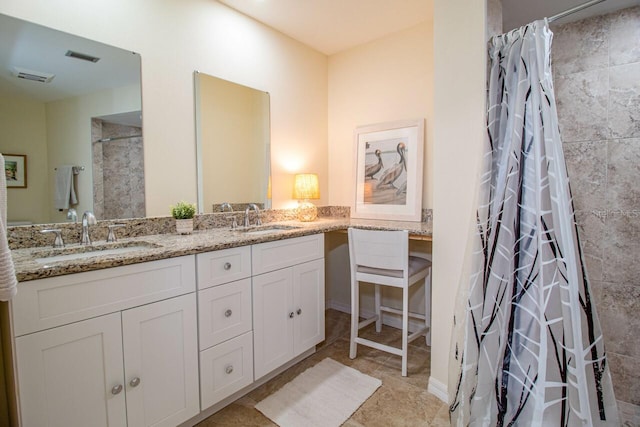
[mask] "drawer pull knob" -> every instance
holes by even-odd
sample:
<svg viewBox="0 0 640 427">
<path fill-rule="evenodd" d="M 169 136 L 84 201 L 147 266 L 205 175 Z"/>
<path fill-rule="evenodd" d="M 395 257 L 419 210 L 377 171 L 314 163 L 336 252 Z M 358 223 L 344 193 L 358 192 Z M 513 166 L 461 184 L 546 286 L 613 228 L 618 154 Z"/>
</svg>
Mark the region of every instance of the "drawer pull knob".
<svg viewBox="0 0 640 427">
<path fill-rule="evenodd" d="M 224 270 L 230 270 L 231 266 L 231 263 L 227 262 L 224 265 Z"/>
<path fill-rule="evenodd" d="M 119 385 L 114 386 L 111 390 L 111 392 L 113 395 L 117 395 L 123 390 L 123 386 L 119 384 Z"/>
<path fill-rule="evenodd" d="M 226 374 L 230 374 L 232 373 L 234 369 L 232 365 L 227 365 L 225 368 L 225 370 Z"/>
<path fill-rule="evenodd" d="M 298 308 L 296 312 L 298 314 L 296 315 L 301 315 L 302 311 L 301 308 Z"/>
<path fill-rule="evenodd" d="M 132 379 L 129 384 L 132 387 L 137 387 L 140 383 L 140 378 L 136 377 Z"/>
<path fill-rule="evenodd" d="M 289 318 L 293 318 L 294 316 L 294 312 L 290 312 L 289 314 Z"/>
<path fill-rule="evenodd" d="M 227 318 L 231 316 L 232 315 L 232 311 L 231 309 L 227 309 L 224 314 Z"/>
</svg>

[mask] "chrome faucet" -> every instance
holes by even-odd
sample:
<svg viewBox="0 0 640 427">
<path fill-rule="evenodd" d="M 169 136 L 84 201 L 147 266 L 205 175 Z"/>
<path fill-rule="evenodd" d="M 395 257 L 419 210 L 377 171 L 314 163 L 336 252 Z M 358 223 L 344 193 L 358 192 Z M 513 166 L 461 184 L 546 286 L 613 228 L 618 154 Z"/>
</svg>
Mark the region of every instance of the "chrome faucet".
<svg viewBox="0 0 640 427">
<path fill-rule="evenodd" d="M 233 208 L 231 204 L 227 202 L 225 202 L 221 204 L 221 212 L 223 212 L 224 213 L 226 208 L 228 208 L 229 212 L 233 213 Z M 235 230 L 238 226 L 237 221 L 235 215 L 233 215 L 224 218 L 232 220 L 231 228 Z"/>
<path fill-rule="evenodd" d="M 250 209 L 254 209 L 257 217 L 255 225 L 259 226 L 260 225 L 262 224 L 260 216 L 260 210 L 256 204 L 253 203 L 249 204 L 245 211 L 245 215 L 244 224 L 245 227 L 250 227 L 249 214 Z"/>
<path fill-rule="evenodd" d="M 96 225 L 96 219 L 93 213 L 89 211 L 85 211 L 82 218 L 82 230 L 81 245 L 91 245 L 92 243 L 89 234 L 89 225 Z"/>
</svg>

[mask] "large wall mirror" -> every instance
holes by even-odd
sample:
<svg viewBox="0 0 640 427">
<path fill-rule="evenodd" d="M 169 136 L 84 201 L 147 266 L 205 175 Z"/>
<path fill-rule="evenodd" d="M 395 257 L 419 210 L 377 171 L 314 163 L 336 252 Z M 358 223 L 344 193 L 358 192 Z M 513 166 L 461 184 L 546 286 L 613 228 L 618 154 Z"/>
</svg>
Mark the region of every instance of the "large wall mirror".
<svg viewBox="0 0 640 427">
<path fill-rule="evenodd" d="M 222 203 L 230 203 L 234 210 L 242 210 L 250 203 L 255 203 L 262 209 L 271 207 L 270 174 L 270 114 L 268 93 L 227 81 L 195 71 L 196 135 L 197 149 L 198 209 L 200 213 L 220 212 Z"/>
<path fill-rule="evenodd" d="M 0 153 L 17 155 L 20 160 L 25 159 L 26 186 L 9 186 L 7 192 L 9 225 L 67 222 L 68 208 L 74 208 L 80 216 L 84 210 L 93 211 L 98 219 L 145 217 L 143 146 L 141 115 L 141 55 L 0 14 Z M 5 175 L 10 176 L 8 169 L 15 166 L 5 161 Z"/>
</svg>

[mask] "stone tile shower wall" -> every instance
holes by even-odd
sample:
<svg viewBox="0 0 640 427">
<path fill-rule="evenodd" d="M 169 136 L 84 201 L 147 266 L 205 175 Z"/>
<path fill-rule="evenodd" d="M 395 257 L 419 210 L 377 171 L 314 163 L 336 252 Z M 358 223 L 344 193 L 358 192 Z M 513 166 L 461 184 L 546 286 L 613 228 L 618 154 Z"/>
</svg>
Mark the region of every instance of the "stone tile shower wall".
<svg viewBox="0 0 640 427">
<path fill-rule="evenodd" d="M 92 126 L 94 213 L 98 219 L 140 218 L 145 216 L 145 191 L 143 157 L 143 139 L 139 137 L 123 139 L 106 142 L 96 142 L 100 139 L 119 136 L 136 135 L 142 135 L 142 129 L 138 127 L 126 126 L 109 123 L 98 119 L 92 119 Z"/>
<path fill-rule="evenodd" d="M 613 13 L 553 27 L 552 64 L 560 127 L 579 229 L 592 290 L 601 322 L 616 395 L 622 413 L 631 414 L 624 425 L 639 425 L 640 406 L 640 6 Z"/>
</svg>

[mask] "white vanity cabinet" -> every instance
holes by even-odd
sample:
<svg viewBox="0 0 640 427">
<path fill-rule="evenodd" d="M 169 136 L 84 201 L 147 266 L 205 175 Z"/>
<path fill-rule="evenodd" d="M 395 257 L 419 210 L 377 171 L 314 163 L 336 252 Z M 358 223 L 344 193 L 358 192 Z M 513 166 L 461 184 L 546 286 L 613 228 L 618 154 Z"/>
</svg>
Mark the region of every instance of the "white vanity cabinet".
<svg viewBox="0 0 640 427">
<path fill-rule="evenodd" d="M 201 403 L 203 410 L 215 404 L 252 383 L 254 379 L 253 370 L 253 346 L 251 292 L 251 246 L 246 246 L 199 254 L 196 259 L 197 266 L 200 360 Z"/>
<path fill-rule="evenodd" d="M 254 375 L 257 380 L 277 368 L 324 340 L 325 333 L 324 326 L 324 234 L 320 234 L 265 243 L 252 246 L 254 341 Z"/>
<path fill-rule="evenodd" d="M 16 347 L 17 378 L 22 426 L 175 426 L 199 413 L 198 384 L 198 353 L 194 255 L 20 283 L 20 290 L 11 305 Z"/>
</svg>

